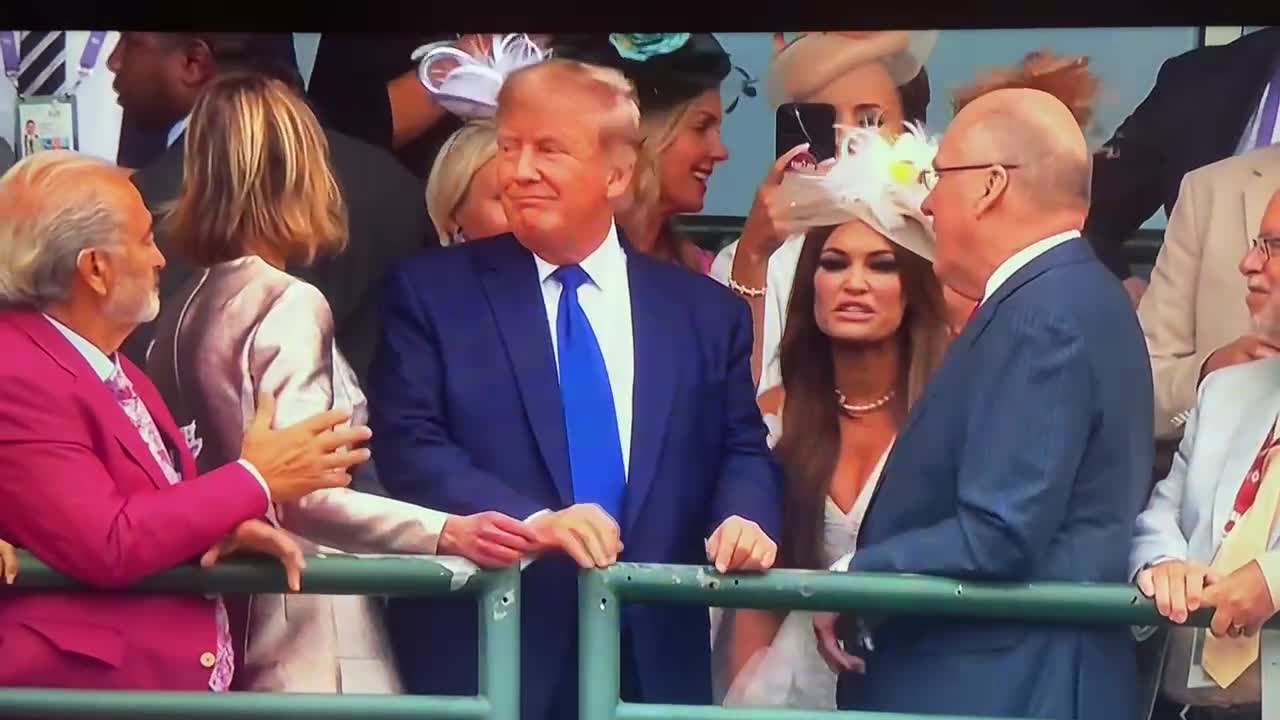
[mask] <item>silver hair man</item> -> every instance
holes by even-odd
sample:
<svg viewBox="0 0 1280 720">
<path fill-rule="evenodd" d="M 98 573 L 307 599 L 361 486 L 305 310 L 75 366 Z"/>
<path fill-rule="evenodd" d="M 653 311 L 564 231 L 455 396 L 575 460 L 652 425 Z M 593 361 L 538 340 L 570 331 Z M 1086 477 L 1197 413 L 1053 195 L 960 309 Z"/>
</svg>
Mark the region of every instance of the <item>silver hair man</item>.
<svg viewBox="0 0 1280 720">
<path fill-rule="evenodd" d="M 0 306 L 36 308 L 79 332 L 91 342 L 114 349 L 139 324 L 154 319 L 159 309 L 158 276 L 165 260 L 153 243 L 150 214 L 126 172 L 103 161 L 68 151 L 48 151 L 25 158 L 0 178 Z"/>
</svg>

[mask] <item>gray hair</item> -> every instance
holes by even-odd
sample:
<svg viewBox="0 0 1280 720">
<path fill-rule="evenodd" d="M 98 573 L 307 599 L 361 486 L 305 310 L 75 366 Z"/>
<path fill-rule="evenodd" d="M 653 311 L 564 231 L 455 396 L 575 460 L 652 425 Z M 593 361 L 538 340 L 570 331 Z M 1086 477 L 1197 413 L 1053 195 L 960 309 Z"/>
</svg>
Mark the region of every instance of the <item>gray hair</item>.
<svg viewBox="0 0 1280 720">
<path fill-rule="evenodd" d="M 0 306 L 23 306 L 41 309 L 68 300 L 79 256 L 83 250 L 113 245 L 120 241 L 120 232 L 125 220 L 118 201 L 103 180 L 119 170 L 109 163 L 69 151 L 46 151 L 28 157 L 0 177 Z"/>
</svg>

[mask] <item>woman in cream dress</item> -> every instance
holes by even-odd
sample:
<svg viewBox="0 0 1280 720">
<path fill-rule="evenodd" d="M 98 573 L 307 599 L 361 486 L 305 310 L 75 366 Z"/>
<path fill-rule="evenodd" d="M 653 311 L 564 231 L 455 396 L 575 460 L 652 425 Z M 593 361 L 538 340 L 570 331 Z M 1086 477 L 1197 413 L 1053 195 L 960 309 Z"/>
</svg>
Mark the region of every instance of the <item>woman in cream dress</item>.
<svg viewBox="0 0 1280 720">
<path fill-rule="evenodd" d="M 260 76 L 234 74 L 213 80 L 194 109 L 186 139 L 183 193 L 167 218 L 176 247 L 187 259 L 206 268 L 161 313 L 147 368 L 186 435 L 202 470 L 236 458 L 260 393 L 274 395 L 278 427 L 335 407 L 353 410 L 352 422 L 365 422 L 367 404 L 351 368 L 334 343 L 331 310 L 320 291 L 283 270 L 290 262 L 308 262 L 321 252 L 340 251 L 347 238 L 345 211 L 329 164 L 326 137 L 302 99 L 281 82 Z M 362 596 L 256 595 L 231 612 L 237 639 L 236 689 L 294 692 L 395 693 L 402 692 L 375 598 Z M 340 489 L 316 492 L 294 503 L 274 505 L 271 520 L 296 536 L 307 552 L 459 554 L 487 567 L 510 565 L 531 548 L 532 535 L 518 522 L 495 513 L 460 518 L 392 499 Z"/>
<path fill-rule="evenodd" d="M 935 146 L 911 127 L 894 142 L 872 129 L 852 131 L 843 155 L 825 175 L 806 175 L 790 186 L 788 200 L 813 220 L 814 227 L 804 234 L 780 354 L 782 384 L 761 394 L 760 405 L 770 429 L 770 442 L 785 471 L 784 527 L 779 549 L 780 567 L 812 569 L 847 568 L 863 517 L 897 433 L 910 408 L 940 362 L 951 335 L 941 287 L 931 268 L 932 238 L 929 223 L 918 208 L 926 193 L 920 173 L 931 167 Z M 835 708 L 836 675 L 818 655 L 810 612 L 725 611 L 712 647 L 717 690 L 725 705 Z"/>
</svg>

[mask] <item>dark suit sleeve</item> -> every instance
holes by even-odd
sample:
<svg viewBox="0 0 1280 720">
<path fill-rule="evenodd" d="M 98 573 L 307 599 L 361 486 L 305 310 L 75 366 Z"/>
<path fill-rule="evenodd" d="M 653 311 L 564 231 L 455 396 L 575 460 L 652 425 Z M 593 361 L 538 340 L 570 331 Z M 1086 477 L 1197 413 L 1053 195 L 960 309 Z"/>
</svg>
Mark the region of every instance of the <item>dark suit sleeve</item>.
<svg viewBox="0 0 1280 720">
<path fill-rule="evenodd" d="M 1112 138 L 1094 157 L 1090 212 L 1085 231 L 1098 255 L 1113 273 L 1124 280 L 1132 275 L 1122 246 L 1164 203 L 1164 179 L 1168 171 L 1165 144 L 1168 140 L 1162 130 L 1164 124 L 1170 122 L 1167 94 L 1179 81 L 1175 70 L 1171 72 L 1171 61 L 1166 61 L 1159 72 L 1153 89 L 1116 131 Z"/>
<path fill-rule="evenodd" d="M 398 36 L 390 44 L 369 33 L 322 33 L 318 44 L 314 64 L 307 91 L 308 97 L 325 124 L 347 134 L 383 148 L 391 149 L 393 130 L 391 104 L 386 85 L 391 79 L 411 69 L 413 65 L 408 53 L 398 54 L 403 48 Z"/>
<path fill-rule="evenodd" d="M 851 562 L 850 571 L 909 573 L 994 581 L 1022 579 L 1032 560 L 1044 551 L 1063 520 L 1091 425 L 1096 392 L 1081 339 L 1064 321 L 1026 311 L 1007 319 L 1005 327 L 988 327 L 987 332 L 1007 332 L 1006 352 L 990 364 L 967 421 L 965 446 L 958 471 L 956 514 L 934 525 L 896 535 L 882 543 L 858 549 Z"/>
<path fill-rule="evenodd" d="M 767 445 L 767 430 L 756 402 L 755 386 L 751 375 L 752 327 L 749 312 L 745 303 L 737 302 L 734 306 L 731 323 L 731 336 L 725 393 L 726 405 L 723 459 L 713 504 L 713 514 L 716 527 L 730 516 L 737 515 L 757 523 L 775 542 L 780 540 L 782 527 L 782 474 Z"/>
<path fill-rule="evenodd" d="M 446 378 L 440 351 L 440 336 L 431 318 L 417 304 L 411 278 L 404 271 L 395 271 L 389 276 L 383 315 L 382 337 L 370 376 L 370 418 L 373 431 L 372 450 L 379 478 L 393 497 L 423 506 L 465 515 L 494 509 L 521 520 L 544 508 L 518 492 L 500 478 L 475 466 L 466 452 L 451 437 L 444 399 Z"/>
</svg>

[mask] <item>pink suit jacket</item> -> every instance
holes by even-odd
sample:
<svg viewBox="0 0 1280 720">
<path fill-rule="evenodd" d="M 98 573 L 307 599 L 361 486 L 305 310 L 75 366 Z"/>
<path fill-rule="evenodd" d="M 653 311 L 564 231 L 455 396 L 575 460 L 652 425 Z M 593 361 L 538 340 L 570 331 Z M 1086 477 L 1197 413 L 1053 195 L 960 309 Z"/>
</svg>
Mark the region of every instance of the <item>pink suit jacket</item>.
<svg viewBox="0 0 1280 720">
<path fill-rule="evenodd" d="M 94 587 L 96 591 L 64 594 L 0 592 L 0 686 L 154 690 L 207 690 L 216 646 L 215 602 L 200 595 L 125 594 L 119 590 L 149 575 L 193 561 L 243 521 L 265 515 L 268 501 L 256 478 L 235 462 L 200 476 L 183 437 L 152 383 L 126 358 L 120 362 L 175 456 L 184 481 L 171 487 L 132 422 L 84 357 L 38 311 L 4 310 L 0 312 L 0 504 L 0 536 L 28 550 L 55 569 Z"/>
</svg>

